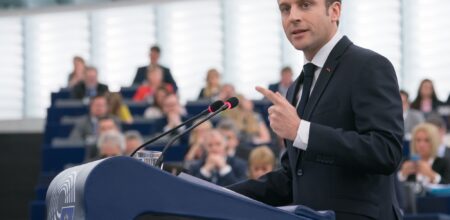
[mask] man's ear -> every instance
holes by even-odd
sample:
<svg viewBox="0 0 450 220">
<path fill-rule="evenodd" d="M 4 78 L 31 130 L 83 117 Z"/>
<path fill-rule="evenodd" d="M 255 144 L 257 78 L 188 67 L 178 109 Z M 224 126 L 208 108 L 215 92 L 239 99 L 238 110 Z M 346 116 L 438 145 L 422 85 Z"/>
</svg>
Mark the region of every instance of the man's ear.
<svg viewBox="0 0 450 220">
<path fill-rule="evenodd" d="M 336 1 L 332 3 L 328 9 L 330 16 L 333 22 L 337 22 L 339 25 L 339 22 L 341 14 L 341 3 L 337 1 Z"/>
</svg>

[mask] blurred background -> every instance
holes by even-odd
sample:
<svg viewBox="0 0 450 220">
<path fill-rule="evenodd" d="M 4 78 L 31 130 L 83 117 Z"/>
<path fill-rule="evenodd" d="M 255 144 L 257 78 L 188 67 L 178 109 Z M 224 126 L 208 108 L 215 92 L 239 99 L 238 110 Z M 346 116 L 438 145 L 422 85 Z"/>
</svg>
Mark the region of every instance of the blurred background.
<svg viewBox="0 0 450 220">
<path fill-rule="evenodd" d="M 256 85 L 266 86 L 277 81 L 282 67 L 292 67 L 295 79 L 299 74 L 303 61 L 302 54 L 294 49 L 286 39 L 280 23 L 280 17 L 276 0 L 0 0 L 0 147 L 4 149 L 0 155 L 2 178 L 15 176 L 0 182 L 0 219 L 29 219 L 32 208 L 30 202 L 36 198 L 35 189 L 43 163 L 41 146 L 48 123 L 48 111 L 52 103 L 52 94 L 67 86 L 67 79 L 73 68 L 72 59 L 75 55 L 83 57 L 87 64 L 97 67 L 99 81 L 108 85 L 110 91 L 119 91 L 123 88 L 131 86 L 137 68 L 148 64 L 149 47 L 156 44 L 161 48 L 161 64 L 170 68 L 179 90 L 180 102 L 184 104 L 196 99 L 205 81 L 207 69 L 215 68 L 220 72 L 222 82 L 233 84 L 236 90 L 251 99 L 263 98 L 253 90 Z M 400 87 L 409 93 L 411 100 L 416 97 L 420 82 L 426 78 L 433 80 L 437 97 L 445 102 L 450 92 L 450 61 L 447 53 L 450 49 L 450 1 L 434 0 L 344 0 L 340 32 L 348 36 L 356 44 L 373 50 L 387 57 L 395 67 Z"/>
</svg>

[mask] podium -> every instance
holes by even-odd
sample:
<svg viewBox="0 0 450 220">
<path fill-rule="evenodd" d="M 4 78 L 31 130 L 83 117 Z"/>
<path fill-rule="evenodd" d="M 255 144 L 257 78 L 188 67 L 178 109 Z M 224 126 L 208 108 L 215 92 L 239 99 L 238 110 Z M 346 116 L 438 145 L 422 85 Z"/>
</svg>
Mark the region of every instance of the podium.
<svg viewBox="0 0 450 220">
<path fill-rule="evenodd" d="M 143 215 L 166 216 L 173 216 L 167 219 L 229 219 L 282 219 L 286 220 L 311 219 L 319 219 L 321 214 L 317 213 L 317 218 L 306 218 L 284 210 L 264 204 L 246 197 L 240 196 L 191 182 L 155 168 L 133 158 L 120 156 L 96 161 L 67 169 L 56 176 L 51 183 L 46 195 L 47 215 L 47 220 L 60 219 L 66 220 L 77 219 L 95 220 L 110 219 L 131 220 Z"/>
</svg>

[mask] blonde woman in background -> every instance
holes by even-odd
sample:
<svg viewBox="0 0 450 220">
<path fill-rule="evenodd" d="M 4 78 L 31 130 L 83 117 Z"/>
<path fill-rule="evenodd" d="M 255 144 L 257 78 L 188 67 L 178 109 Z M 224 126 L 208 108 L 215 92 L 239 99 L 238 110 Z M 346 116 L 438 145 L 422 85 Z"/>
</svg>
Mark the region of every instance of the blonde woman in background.
<svg viewBox="0 0 450 220">
<path fill-rule="evenodd" d="M 270 143 L 271 139 L 270 133 L 263 119 L 258 113 L 254 111 L 254 106 L 252 101 L 247 99 L 242 95 L 238 94 L 237 97 L 241 103 L 234 109 L 223 113 L 223 117 L 231 119 L 235 124 L 240 131 L 244 143 L 250 143 L 256 145 Z"/>
<path fill-rule="evenodd" d="M 220 76 L 219 72 L 215 69 L 211 69 L 207 71 L 206 83 L 206 87 L 202 88 L 198 97 L 199 100 L 215 100 L 219 94 L 221 90 Z"/>
<path fill-rule="evenodd" d="M 440 142 L 439 137 L 439 132 L 436 126 L 428 123 L 421 123 L 415 127 L 412 133 L 411 144 L 411 149 L 412 155 L 416 155 L 402 164 L 401 169 L 398 173 L 398 177 L 400 181 L 418 182 L 424 185 L 431 184 L 446 184 L 450 183 L 450 164 L 448 160 L 436 156 Z"/>
<path fill-rule="evenodd" d="M 249 162 L 249 178 L 255 180 L 268 173 L 272 171 L 275 167 L 275 157 L 271 149 L 267 146 L 259 146 L 261 147 L 254 148 L 251 152 L 248 160 Z"/>
<path fill-rule="evenodd" d="M 133 122 L 133 118 L 128 107 L 123 101 L 121 94 L 117 92 L 112 92 L 114 93 L 110 93 L 107 95 L 109 108 L 110 114 L 111 115 L 118 117 L 121 121 L 127 123 L 131 123 Z"/>
</svg>

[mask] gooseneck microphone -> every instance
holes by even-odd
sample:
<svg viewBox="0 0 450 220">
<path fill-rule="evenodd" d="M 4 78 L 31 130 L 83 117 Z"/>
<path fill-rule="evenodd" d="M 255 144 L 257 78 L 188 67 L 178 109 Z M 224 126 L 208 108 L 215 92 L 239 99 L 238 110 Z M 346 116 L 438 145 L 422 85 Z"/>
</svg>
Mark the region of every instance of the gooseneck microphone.
<svg viewBox="0 0 450 220">
<path fill-rule="evenodd" d="M 189 132 L 195 128 L 196 127 L 223 111 L 234 108 L 239 104 L 239 100 L 235 97 L 232 97 L 227 100 L 222 107 L 221 107 L 216 111 L 211 113 L 206 117 L 202 119 L 198 122 L 180 133 L 172 138 L 164 147 L 160 156 L 157 160 L 155 164 L 155 167 L 161 167 L 161 166 L 163 162 L 165 153 L 172 144 L 183 135 Z"/>
<path fill-rule="evenodd" d="M 194 116 L 177 126 L 159 135 L 144 143 L 133 151 L 130 155 L 130 157 L 132 157 L 141 149 L 158 140 L 164 136 L 165 136 L 173 132 L 179 128 L 185 125 L 190 123 L 195 120 L 209 113 L 212 113 L 217 111 L 223 107 L 225 102 L 218 100 L 209 105 L 207 109 L 206 109 L 200 113 Z"/>
</svg>

